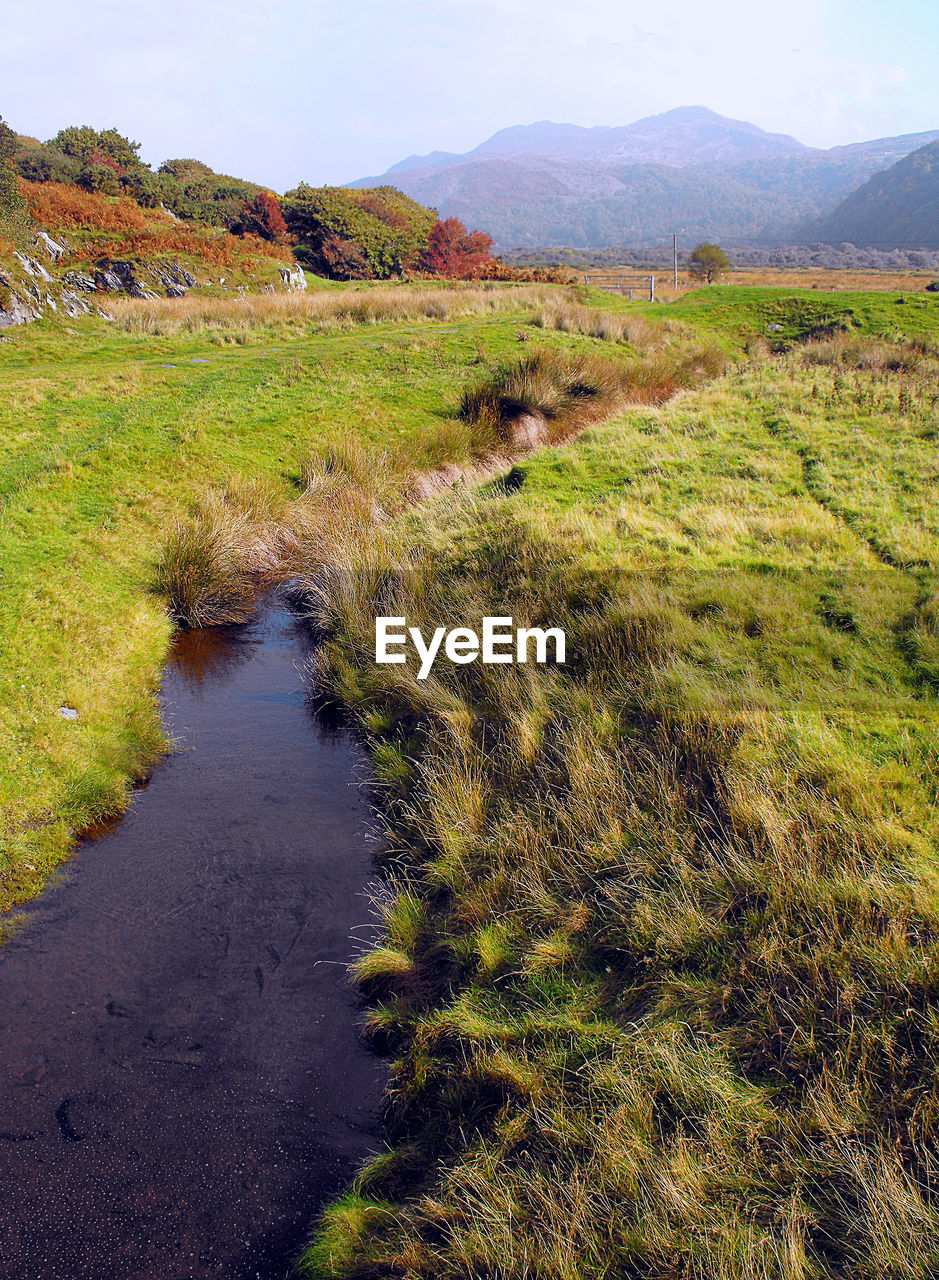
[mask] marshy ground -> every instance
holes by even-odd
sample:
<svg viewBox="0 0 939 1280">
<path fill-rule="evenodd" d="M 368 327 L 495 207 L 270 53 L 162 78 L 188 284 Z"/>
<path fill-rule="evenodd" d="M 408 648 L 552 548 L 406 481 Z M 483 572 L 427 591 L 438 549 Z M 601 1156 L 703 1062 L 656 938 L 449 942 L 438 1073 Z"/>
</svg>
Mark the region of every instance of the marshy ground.
<svg viewBox="0 0 939 1280">
<path fill-rule="evenodd" d="M 120 803 L 128 775 L 161 750 L 152 693 L 171 632 L 155 582 L 180 618 L 246 607 L 253 584 L 289 577 L 325 641 L 317 677 L 361 730 L 387 831 L 385 937 L 356 963 L 376 1043 L 392 1057 L 385 1116 L 390 1147 L 327 1214 L 305 1264 L 310 1275 L 340 1277 L 708 1277 L 716 1280 L 929 1277 L 939 1264 L 935 1073 L 939 950 L 936 857 L 939 302 L 923 295 L 723 288 L 660 307 L 618 307 L 587 293 L 487 291 L 407 304 L 384 296 L 313 315 L 236 315 L 227 302 L 180 312 L 128 303 L 115 329 L 27 333 L 0 353 L 7 382 L 8 683 L 7 902 L 23 901 L 68 850 L 70 829 Z M 430 679 L 374 663 L 374 614 L 404 614 L 425 629 L 497 613 L 569 631 L 566 668 L 436 667 Z M 414 505 L 416 475 L 490 465 L 493 474 Z M 543 423 L 538 452 L 518 448 L 512 428 L 524 413 Z"/>
</svg>

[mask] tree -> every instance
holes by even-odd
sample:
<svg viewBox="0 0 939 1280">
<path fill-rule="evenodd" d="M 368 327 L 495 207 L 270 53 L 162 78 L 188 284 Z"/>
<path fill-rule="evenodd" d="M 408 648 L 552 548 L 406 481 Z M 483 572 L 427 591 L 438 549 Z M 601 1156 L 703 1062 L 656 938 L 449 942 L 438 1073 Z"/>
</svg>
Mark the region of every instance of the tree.
<svg viewBox="0 0 939 1280">
<path fill-rule="evenodd" d="M 25 207 L 14 170 L 11 163 L 17 147 L 17 134 L 0 118 L 0 226 L 11 231 L 21 232 L 25 219 Z"/>
<path fill-rule="evenodd" d="M 303 184 L 286 194 L 281 205 L 290 232 L 297 240 L 296 256 L 305 265 L 320 274 L 342 279 L 382 279 L 401 274 L 416 264 L 426 250 L 430 231 L 436 220 L 435 214 L 391 187 L 362 190 L 331 187 L 314 188 Z"/>
<path fill-rule="evenodd" d="M 709 285 L 731 266 L 729 260 L 721 248 L 713 244 L 702 242 L 691 251 L 688 261 L 688 268 L 691 274 L 698 278 L 705 278 Z"/>
<path fill-rule="evenodd" d="M 105 164 L 119 173 L 143 164 L 138 155 L 141 145 L 119 134 L 115 128 L 98 132 L 92 126 L 70 126 L 60 131 L 48 145 L 87 164 Z"/>
<path fill-rule="evenodd" d="M 240 221 L 239 229 L 241 234 L 253 233 L 270 242 L 282 242 L 287 233 L 287 227 L 283 217 L 278 199 L 270 192 L 261 192 L 251 201 L 245 204 Z"/>
<path fill-rule="evenodd" d="M 479 270 L 491 257 L 492 238 L 481 231 L 468 232 L 463 224 L 455 218 L 435 222 L 429 233 L 427 248 L 422 258 L 422 265 L 425 270 L 450 278 L 470 278 L 478 274 Z"/>
<path fill-rule="evenodd" d="M 139 146 L 113 129 L 100 131 L 86 125 L 68 127 L 44 144 L 29 138 L 19 139 L 14 163 L 21 177 L 32 182 L 66 182 L 88 190 L 108 194 L 130 194 L 136 198 L 144 197 L 152 185 L 152 176 L 148 167 L 138 156 Z"/>
</svg>

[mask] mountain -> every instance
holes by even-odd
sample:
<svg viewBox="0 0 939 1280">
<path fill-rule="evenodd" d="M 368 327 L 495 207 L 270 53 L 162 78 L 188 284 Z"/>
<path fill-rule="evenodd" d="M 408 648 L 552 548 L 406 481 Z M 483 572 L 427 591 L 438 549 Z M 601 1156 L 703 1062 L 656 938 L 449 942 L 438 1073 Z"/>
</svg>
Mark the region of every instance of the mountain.
<svg viewBox="0 0 939 1280">
<path fill-rule="evenodd" d="M 683 237 L 776 243 L 791 236 L 795 227 L 825 213 L 874 174 L 939 136 L 939 131 L 821 150 L 808 147 L 789 135 L 769 133 L 748 122 L 729 119 L 700 106 L 683 107 L 625 125 L 586 127 L 545 122 L 503 129 L 465 155 L 439 151 L 426 156 L 410 156 L 381 175 L 348 184 L 355 187 L 392 184 L 420 202 L 490 233 L 501 247 L 565 244 L 578 246 L 651 245 L 679 229 Z"/>
<path fill-rule="evenodd" d="M 939 248 L 939 141 L 933 141 L 901 159 L 884 171 L 877 173 L 844 200 L 827 216 L 810 222 L 800 229 L 799 239 L 803 241 L 850 242 L 860 246 L 926 248 Z"/>
<path fill-rule="evenodd" d="M 807 152 L 809 148 L 791 136 L 766 132 L 749 123 L 725 118 L 704 107 L 682 107 L 620 127 L 585 127 L 546 121 L 503 129 L 465 155 L 443 152 L 411 157 L 390 169 L 388 173 L 441 168 L 493 157 L 549 157 L 568 162 L 613 165 L 656 163 L 682 167 L 718 162 L 731 162 Z"/>
</svg>

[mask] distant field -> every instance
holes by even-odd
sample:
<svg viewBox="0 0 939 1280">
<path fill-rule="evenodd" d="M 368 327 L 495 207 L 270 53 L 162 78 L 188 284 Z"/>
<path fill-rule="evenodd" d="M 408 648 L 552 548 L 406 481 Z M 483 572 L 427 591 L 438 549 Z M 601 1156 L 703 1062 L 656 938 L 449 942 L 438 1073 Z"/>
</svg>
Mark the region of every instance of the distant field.
<svg viewBox="0 0 939 1280">
<path fill-rule="evenodd" d="M 937 272 L 922 271 L 910 272 L 809 268 L 800 269 L 774 268 L 748 269 L 734 268 L 725 279 L 725 283 L 754 286 L 797 288 L 801 289 L 918 291 L 937 278 Z"/>
<path fill-rule="evenodd" d="M 807 290 L 825 292 L 864 291 L 923 292 L 930 283 L 939 277 L 939 272 L 920 272 L 834 269 L 736 268 L 726 273 L 716 285 L 708 286 L 692 279 L 684 269 L 679 270 L 679 288 L 674 290 L 672 271 L 665 269 L 654 269 L 656 298 L 660 301 L 672 301 L 709 288 L 739 286 L 761 288 Z M 634 267 L 611 268 L 604 267 L 602 272 L 614 274 L 619 271 L 632 277 L 651 274 L 649 270 L 639 271 Z M 583 283 L 585 272 L 565 268 L 565 275 L 571 283 Z M 642 301 L 642 288 L 634 289 L 634 303 Z"/>
</svg>

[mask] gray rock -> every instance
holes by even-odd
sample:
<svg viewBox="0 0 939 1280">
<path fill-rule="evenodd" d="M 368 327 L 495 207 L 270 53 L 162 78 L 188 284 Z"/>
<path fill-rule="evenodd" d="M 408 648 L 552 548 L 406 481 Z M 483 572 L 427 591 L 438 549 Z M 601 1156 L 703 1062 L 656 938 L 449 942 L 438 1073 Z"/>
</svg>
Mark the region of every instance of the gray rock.
<svg viewBox="0 0 939 1280">
<path fill-rule="evenodd" d="M 150 269 L 150 276 L 163 287 L 168 297 L 180 297 L 197 283 L 196 278 L 178 263 L 170 263 L 155 266 Z"/>
<path fill-rule="evenodd" d="M 41 314 L 41 308 L 21 298 L 15 293 L 11 292 L 4 309 L 0 309 L 0 329 L 30 322 L 39 318 Z"/>
<path fill-rule="evenodd" d="M 99 263 L 95 275 L 95 282 L 100 289 L 110 292 L 123 292 L 134 298 L 155 299 L 158 295 L 146 287 L 137 276 L 135 263 L 123 261 L 109 262 L 105 260 Z"/>
<path fill-rule="evenodd" d="M 95 281 L 92 277 L 76 271 L 69 271 L 64 274 L 62 278 L 63 283 L 73 289 L 85 293 L 91 293 L 95 292 L 97 287 Z"/>
<path fill-rule="evenodd" d="M 18 251 L 14 251 L 14 256 L 20 263 L 27 275 L 51 283 L 53 278 L 42 264 L 36 260 Z"/>
<path fill-rule="evenodd" d="M 36 238 L 36 243 L 44 249 L 53 262 L 57 263 L 67 251 L 67 246 L 63 243 L 61 244 L 55 241 L 44 231 L 38 231 Z"/>
<path fill-rule="evenodd" d="M 285 287 L 293 291 L 302 291 L 307 289 L 307 283 L 303 269 L 300 264 L 296 264 L 293 268 L 280 268 L 280 274 L 281 280 Z"/>
<path fill-rule="evenodd" d="M 71 317 L 76 317 L 91 311 L 91 304 L 82 296 L 68 289 L 63 289 L 61 296 L 61 302 L 67 314 Z"/>
</svg>

